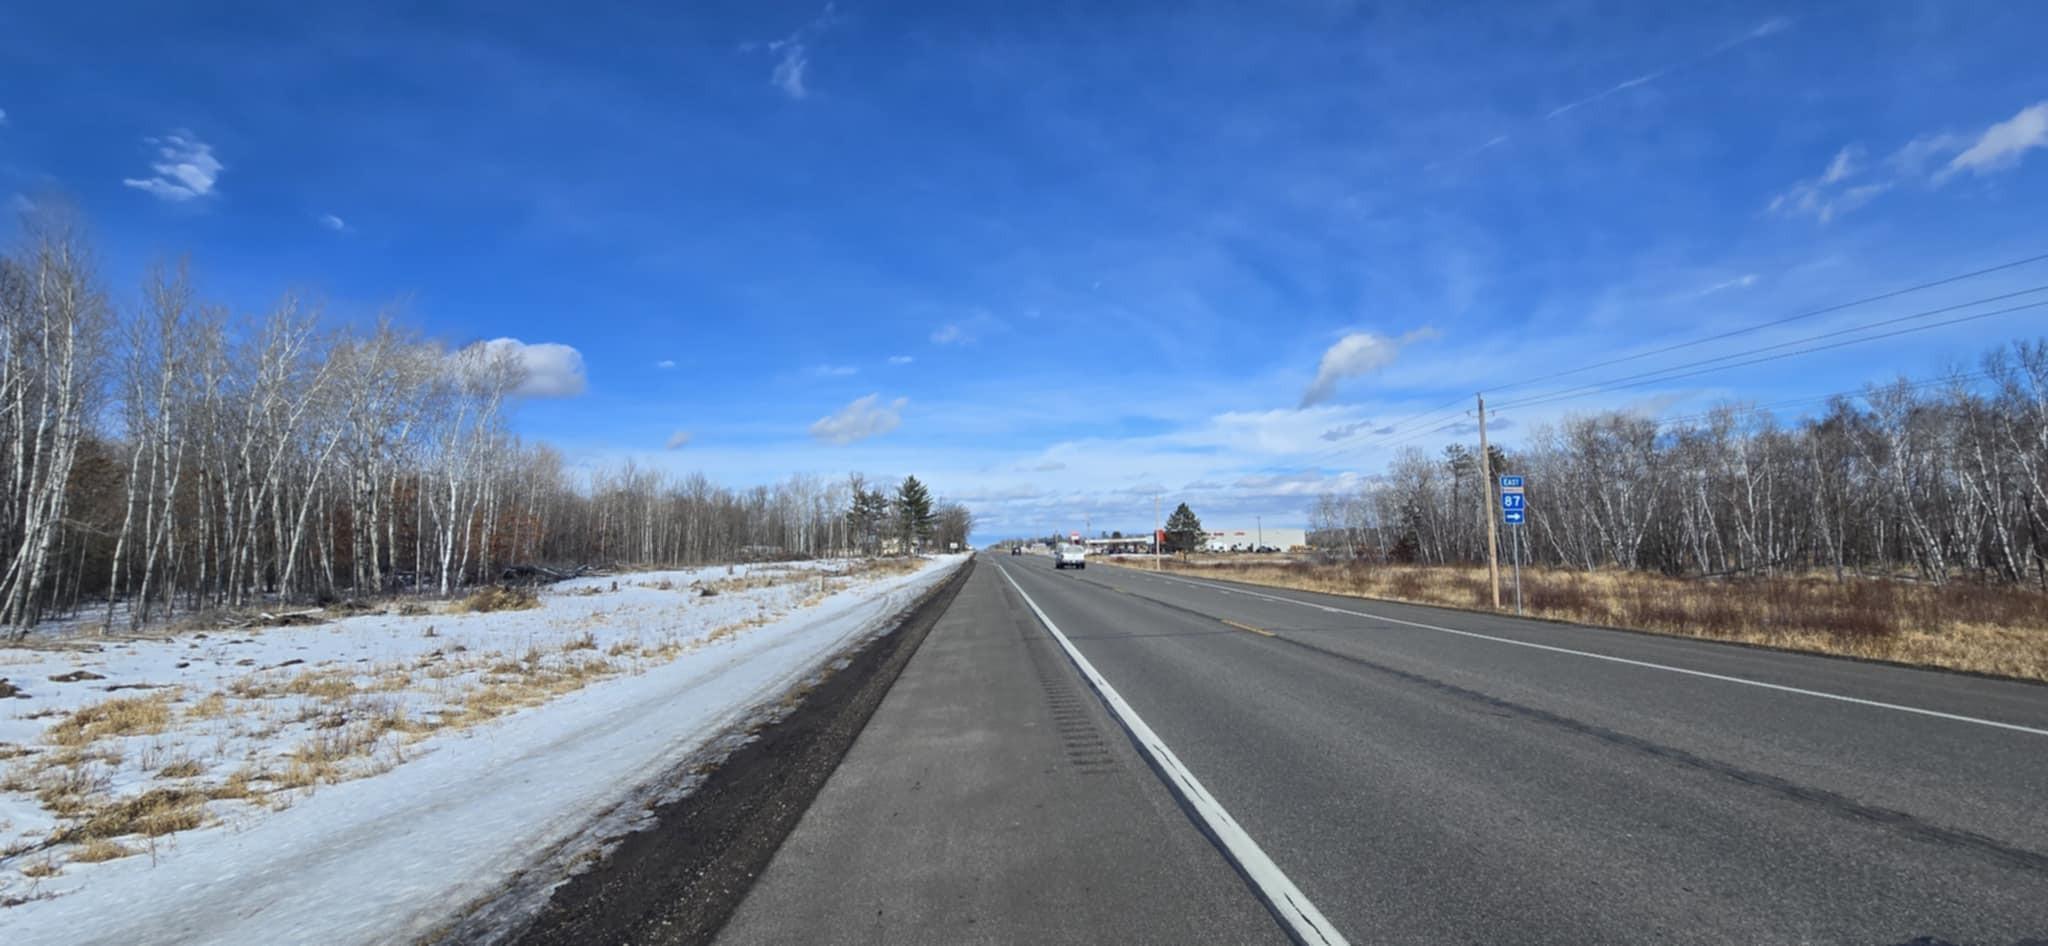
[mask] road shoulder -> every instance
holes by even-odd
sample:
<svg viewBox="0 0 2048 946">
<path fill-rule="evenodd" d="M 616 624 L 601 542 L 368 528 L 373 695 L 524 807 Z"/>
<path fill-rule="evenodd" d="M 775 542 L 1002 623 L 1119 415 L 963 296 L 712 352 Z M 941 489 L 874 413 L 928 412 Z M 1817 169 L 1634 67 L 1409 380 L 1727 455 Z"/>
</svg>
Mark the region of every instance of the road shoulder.
<svg viewBox="0 0 2048 946">
<path fill-rule="evenodd" d="M 1208 942 L 1284 942 L 1269 914 L 1176 804 L 1057 647 L 992 569 L 980 569 L 939 623 L 718 939 L 719 943 Z"/>
</svg>

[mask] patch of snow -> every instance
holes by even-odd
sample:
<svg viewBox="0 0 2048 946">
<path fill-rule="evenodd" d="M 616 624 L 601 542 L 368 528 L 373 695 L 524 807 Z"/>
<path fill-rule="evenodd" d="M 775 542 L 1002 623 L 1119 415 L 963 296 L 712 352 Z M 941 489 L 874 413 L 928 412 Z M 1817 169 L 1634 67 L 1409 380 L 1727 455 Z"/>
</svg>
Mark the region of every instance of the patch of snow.
<svg viewBox="0 0 2048 946">
<path fill-rule="evenodd" d="M 93 739 L 77 764 L 107 797 L 132 798 L 153 787 L 217 784 L 230 768 L 275 774 L 305 742 L 396 706 L 404 718 L 426 722 L 409 742 L 396 730 L 347 763 L 342 781 L 286 789 L 258 777 L 254 799 L 209 801 L 210 826 L 122 844 L 144 853 L 99 863 L 66 862 L 74 844 L 0 856 L 0 899 L 27 899 L 0 912 L 7 943 L 364 943 L 415 940 L 504 890 L 521 869 L 554 852 L 594 845 L 618 829 L 620 803 L 685 762 L 942 580 L 965 558 L 942 555 L 906 575 L 846 575 L 847 563 L 741 566 L 585 578 L 553 586 L 536 610 L 484 614 L 360 615 L 321 625 L 105 643 L 97 652 L 0 650 L 0 673 L 28 692 L 29 698 L 0 701 L 0 750 L 36 752 L 0 765 L 24 771 L 56 746 L 48 727 L 90 703 L 136 695 L 171 701 L 173 723 L 159 733 Z M 513 660 L 532 667 L 568 667 L 606 653 L 614 672 L 539 705 L 482 721 L 447 722 L 496 677 L 489 664 Z M 19 784 L 0 785 L 0 851 L 39 843 L 65 824 Z M 348 680 L 347 694 L 327 697 L 283 692 L 304 673 L 309 681 Z M 197 778 L 166 779 L 163 766 L 189 758 L 207 769 Z M 751 578 L 754 585 L 703 598 L 691 586 Z M 216 717 L 193 712 L 199 701 L 218 692 L 227 710 Z M 48 679 L 82 670 L 104 678 L 63 683 Z M 30 877 L 38 864 L 61 867 L 56 877 Z"/>
</svg>

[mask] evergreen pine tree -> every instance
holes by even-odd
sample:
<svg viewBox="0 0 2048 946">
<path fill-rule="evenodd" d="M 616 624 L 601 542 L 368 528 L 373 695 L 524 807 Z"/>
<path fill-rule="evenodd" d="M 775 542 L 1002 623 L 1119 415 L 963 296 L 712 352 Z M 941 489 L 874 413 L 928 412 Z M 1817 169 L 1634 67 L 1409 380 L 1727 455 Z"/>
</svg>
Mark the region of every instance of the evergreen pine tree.
<svg viewBox="0 0 2048 946">
<path fill-rule="evenodd" d="M 908 476 L 898 488 L 895 499 L 895 513 L 897 533 L 903 540 L 906 551 L 914 552 L 932 533 L 936 518 L 931 497 L 927 488 L 913 476 Z"/>
<path fill-rule="evenodd" d="M 1185 503 L 1180 503 L 1168 518 L 1165 528 L 1167 535 L 1167 547 L 1170 552 L 1183 553 L 1201 548 L 1205 544 L 1206 534 L 1198 518 Z"/>
</svg>

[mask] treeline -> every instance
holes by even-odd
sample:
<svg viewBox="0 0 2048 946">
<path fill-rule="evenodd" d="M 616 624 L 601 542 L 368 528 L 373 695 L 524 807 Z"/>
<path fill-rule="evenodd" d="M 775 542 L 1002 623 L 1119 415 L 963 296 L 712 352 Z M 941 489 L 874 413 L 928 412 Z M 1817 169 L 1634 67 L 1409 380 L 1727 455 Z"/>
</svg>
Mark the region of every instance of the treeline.
<svg viewBox="0 0 2048 946">
<path fill-rule="evenodd" d="M 261 318 L 240 317 L 198 298 L 183 267 L 152 271 L 137 306 L 118 307 L 101 287 L 76 224 L 47 214 L 25 218 L 22 250 L 0 257 L 0 586 L 0 625 L 17 635 L 46 617 L 104 605 L 108 618 L 137 624 L 170 611 L 240 606 L 261 598 L 315 600 L 380 591 L 415 590 L 443 593 L 494 577 L 506 564 L 534 562 L 667 565 L 962 544 L 973 523 L 964 508 L 929 499 L 898 516 L 900 495 L 806 476 L 741 491 L 633 466 L 576 476 L 555 451 L 512 435 L 506 422 L 525 374 L 514 353 L 484 343 L 451 350 L 382 316 L 369 328 L 325 329 L 320 312 L 288 296 Z"/>
<path fill-rule="evenodd" d="M 2048 340 L 2004 346 L 1983 358 L 1982 370 L 1933 385 L 1903 381 L 1872 385 L 1859 397 L 1835 397 L 1821 414 L 1783 425 L 1768 412 L 1732 406 L 1665 423 L 1628 412 L 1580 416 L 1536 431 L 1518 450 L 1494 453 L 1494 472 L 1525 474 L 1529 509 L 1523 548 L 1536 563 L 1584 569 L 1616 567 L 1685 575 L 1785 574 L 1822 570 L 1833 574 L 1912 575 L 1937 584 L 1959 578 L 2012 583 L 2048 578 Z M 1437 564 L 1483 560 L 1482 479 L 1476 451 L 1455 444 L 1436 457 L 1411 448 L 1359 493 L 1318 497 L 1311 510 L 1311 531 L 1323 547 L 1380 560 Z"/>
</svg>

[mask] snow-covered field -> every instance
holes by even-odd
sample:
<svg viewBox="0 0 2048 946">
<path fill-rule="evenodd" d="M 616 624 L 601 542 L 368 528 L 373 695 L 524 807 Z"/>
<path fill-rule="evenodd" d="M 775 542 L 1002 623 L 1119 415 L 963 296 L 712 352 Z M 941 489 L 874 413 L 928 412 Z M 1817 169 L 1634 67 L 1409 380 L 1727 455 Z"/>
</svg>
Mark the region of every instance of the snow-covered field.
<svg viewBox="0 0 2048 946">
<path fill-rule="evenodd" d="M 404 941 L 430 934 L 466 907 L 496 896 L 530 863 L 568 863 L 628 828 L 650 802 L 650 783 L 705 752 L 710 742 L 797 685 L 831 655 L 873 631 L 965 560 L 946 555 L 883 570 L 835 562 L 640 573 L 565 582 L 543 593 L 539 609 L 490 613 L 364 614 L 317 626 L 191 633 L 160 640 L 107 641 L 94 650 L 0 649 L 0 674 L 26 695 L 0 701 L 0 898 L 0 938 L 9 943 L 358 943 Z"/>
</svg>

